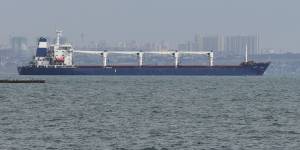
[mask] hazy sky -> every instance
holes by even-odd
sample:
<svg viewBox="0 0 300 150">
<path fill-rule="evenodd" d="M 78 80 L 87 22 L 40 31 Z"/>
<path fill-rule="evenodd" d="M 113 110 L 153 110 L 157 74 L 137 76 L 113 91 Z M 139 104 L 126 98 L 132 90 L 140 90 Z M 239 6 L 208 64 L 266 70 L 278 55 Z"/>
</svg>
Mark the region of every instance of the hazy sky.
<svg viewBox="0 0 300 150">
<path fill-rule="evenodd" d="M 192 39 L 195 33 L 235 35 L 244 34 L 253 34 L 260 33 L 262 38 L 262 48 L 277 48 L 300 49 L 300 0 L 0 0 L 0 44 L 7 40 L 10 36 L 26 36 L 31 38 L 35 38 L 42 35 L 50 36 L 54 36 L 56 29 L 62 29 L 67 37 L 74 42 L 78 42 L 80 38 L 80 34 L 84 33 L 87 41 L 112 40 L 137 40 L 152 41 L 165 40 L 178 42 Z"/>
</svg>

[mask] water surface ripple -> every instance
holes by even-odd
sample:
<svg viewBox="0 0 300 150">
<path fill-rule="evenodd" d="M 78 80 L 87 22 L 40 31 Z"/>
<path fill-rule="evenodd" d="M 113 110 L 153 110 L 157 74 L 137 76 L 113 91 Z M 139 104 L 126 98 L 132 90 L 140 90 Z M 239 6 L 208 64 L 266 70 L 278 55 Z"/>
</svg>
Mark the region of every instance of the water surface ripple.
<svg viewBox="0 0 300 150">
<path fill-rule="evenodd" d="M 270 76 L 258 77 L 191 77 L 187 76 L 177 77 L 168 76 L 164 77 L 128 76 L 120 77 L 74 76 L 21 76 L 15 76 L 15 78 L 30 78 L 47 79 L 47 84 L 0 84 L 0 149 L 67 149 L 138 150 L 142 149 L 157 150 L 168 150 L 221 149 L 235 150 L 242 149 L 248 150 L 261 149 L 279 150 L 286 149 L 300 149 L 300 77 L 274 77 Z"/>
</svg>

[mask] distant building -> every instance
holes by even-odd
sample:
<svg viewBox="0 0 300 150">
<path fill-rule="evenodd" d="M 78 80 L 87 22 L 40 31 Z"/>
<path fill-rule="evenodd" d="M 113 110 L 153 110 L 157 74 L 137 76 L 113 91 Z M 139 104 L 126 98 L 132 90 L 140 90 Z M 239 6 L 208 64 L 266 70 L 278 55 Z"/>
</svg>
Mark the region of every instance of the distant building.
<svg viewBox="0 0 300 150">
<path fill-rule="evenodd" d="M 156 50 L 156 44 L 152 42 L 146 42 L 143 46 L 143 48 L 142 49 L 146 51 L 151 51 Z"/>
<path fill-rule="evenodd" d="M 226 54 L 235 55 L 244 55 L 246 47 L 247 44 L 247 46 L 249 55 L 257 55 L 261 54 L 261 53 L 259 45 L 259 36 L 257 35 L 253 36 L 250 35 L 246 36 L 229 36 L 225 38 L 224 47 Z"/>
<path fill-rule="evenodd" d="M 178 44 L 177 47 L 178 50 L 183 50 L 188 51 L 195 50 L 194 45 L 195 44 L 191 41 L 186 41 L 188 42 Z"/>
<path fill-rule="evenodd" d="M 155 48 L 159 51 L 166 51 L 170 49 L 169 43 L 163 40 L 157 43 L 157 48 Z"/>
<path fill-rule="evenodd" d="M 192 43 L 188 42 L 181 44 L 178 45 L 178 49 L 181 50 L 193 50 L 197 51 L 201 50 L 208 51 L 212 51 L 216 52 L 217 55 L 235 55 L 239 56 L 244 55 L 247 44 L 249 56 L 250 55 L 258 55 L 262 54 L 262 53 L 259 46 L 259 36 L 257 35 L 251 35 L 239 36 L 241 35 L 235 36 L 227 36 L 225 37 L 221 35 L 207 36 L 201 36 L 200 34 L 196 34 Z"/>
<path fill-rule="evenodd" d="M 224 51 L 224 47 L 223 36 L 219 35 L 217 36 L 209 36 L 203 37 L 203 42 L 202 42 L 203 44 L 202 49 L 208 51 L 212 51 L 216 52 L 220 54 Z"/>
<path fill-rule="evenodd" d="M 135 40 L 130 40 L 132 41 L 128 41 L 124 42 L 126 43 L 126 48 L 124 49 L 131 50 L 139 50 L 139 46 L 140 48 L 139 43 L 139 42 Z"/>
<path fill-rule="evenodd" d="M 200 34 L 196 34 L 194 38 L 193 47 L 192 45 L 193 48 L 191 49 L 196 50 L 203 50 L 203 39 Z"/>
<path fill-rule="evenodd" d="M 107 48 L 107 42 L 104 40 L 102 40 L 98 42 L 97 45 L 97 50 L 103 50 Z"/>
<path fill-rule="evenodd" d="M 12 37 L 10 40 L 10 42 L 12 50 L 17 51 L 23 51 L 28 49 L 27 40 L 25 37 Z"/>
<path fill-rule="evenodd" d="M 189 41 L 183 44 L 179 44 L 178 47 L 178 49 L 182 50 L 186 50 L 203 51 L 214 51 L 219 53 L 224 51 L 224 40 L 223 36 L 219 35 L 215 36 L 201 36 L 200 34 L 196 34 L 193 42 Z"/>
</svg>

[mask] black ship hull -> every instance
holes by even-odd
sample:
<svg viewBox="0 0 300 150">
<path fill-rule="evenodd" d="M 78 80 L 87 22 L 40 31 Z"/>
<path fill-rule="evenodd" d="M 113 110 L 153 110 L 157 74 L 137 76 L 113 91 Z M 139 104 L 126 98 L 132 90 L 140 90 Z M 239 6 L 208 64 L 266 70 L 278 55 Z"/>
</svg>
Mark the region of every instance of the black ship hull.
<svg viewBox="0 0 300 150">
<path fill-rule="evenodd" d="M 180 66 L 176 67 L 172 66 L 141 66 L 143 67 L 135 66 L 109 66 L 105 67 L 101 66 L 44 66 L 40 67 L 32 66 L 24 66 L 18 67 L 18 71 L 20 75 L 193 75 L 216 76 L 250 76 L 263 75 L 268 66 L 269 66 L 270 62 L 264 63 L 247 63 L 239 65 L 233 66 L 226 65 L 206 66 Z"/>
</svg>

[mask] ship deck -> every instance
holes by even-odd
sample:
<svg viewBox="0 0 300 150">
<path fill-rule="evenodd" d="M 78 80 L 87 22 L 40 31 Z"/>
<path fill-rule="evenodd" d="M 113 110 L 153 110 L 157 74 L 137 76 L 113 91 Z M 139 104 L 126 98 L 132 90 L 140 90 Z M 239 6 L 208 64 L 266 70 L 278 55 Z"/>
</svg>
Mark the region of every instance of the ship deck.
<svg viewBox="0 0 300 150">
<path fill-rule="evenodd" d="M 172 68 L 176 66 L 172 65 L 145 65 L 141 66 L 135 65 L 107 65 L 106 68 L 111 68 L 109 67 L 114 68 Z M 216 65 L 212 66 L 204 65 L 178 65 L 177 68 L 186 68 L 203 67 L 237 67 L 241 65 Z M 73 67 L 88 68 L 103 68 L 103 66 L 101 65 L 76 65 Z"/>
</svg>

